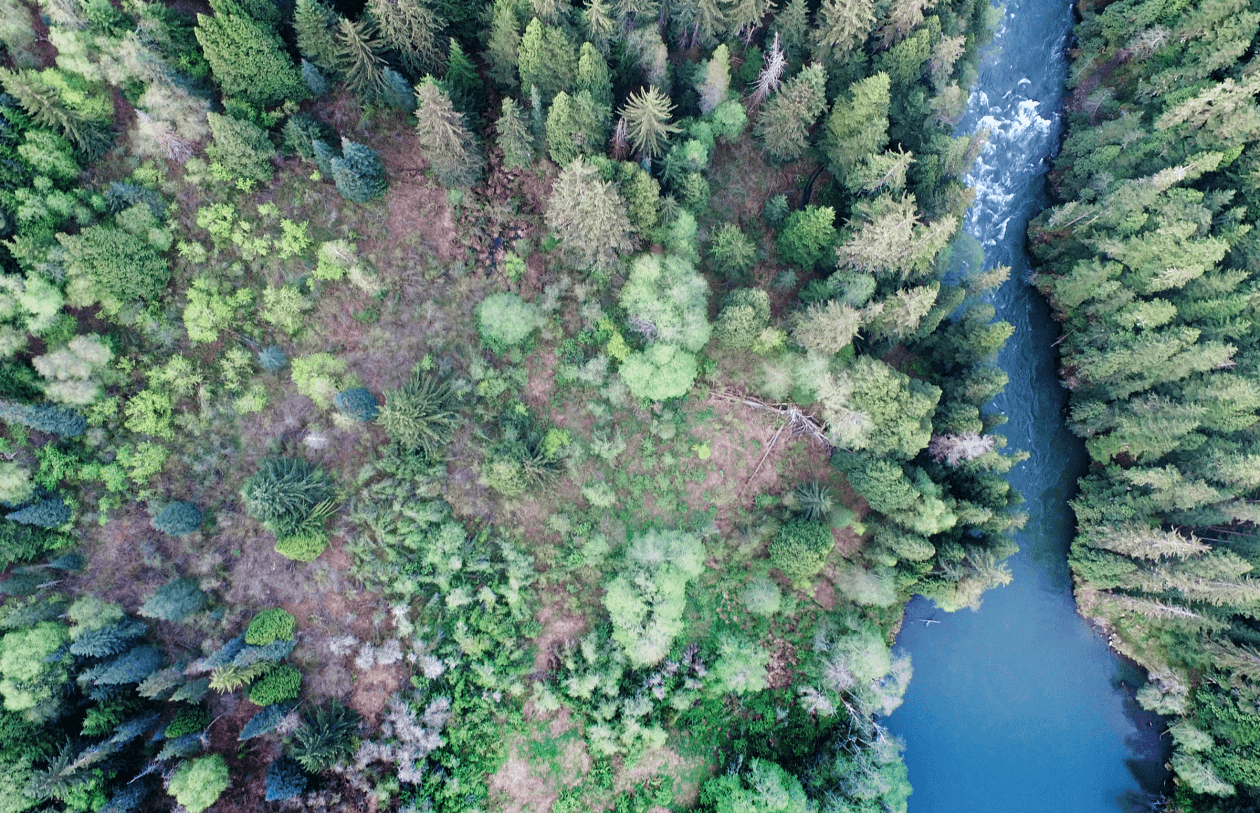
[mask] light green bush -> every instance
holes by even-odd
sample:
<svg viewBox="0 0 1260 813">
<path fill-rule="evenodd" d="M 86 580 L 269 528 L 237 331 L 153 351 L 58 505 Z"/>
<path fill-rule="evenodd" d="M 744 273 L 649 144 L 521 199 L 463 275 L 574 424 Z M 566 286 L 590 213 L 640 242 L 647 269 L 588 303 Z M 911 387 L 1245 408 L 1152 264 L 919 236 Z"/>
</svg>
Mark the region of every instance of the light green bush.
<svg viewBox="0 0 1260 813">
<path fill-rule="evenodd" d="M 543 320 L 536 304 L 524 302 L 516 293 L 504 292 L 489 295 L 475 309 L 479 333 L 484 344 L 498 353 L 523 344 Z"/>
<path fill-rule="evenodd" d="M 215 803 L 222 793 L 230 784 L 228 768 L 222 756 L 214 754 L 183 762 L 172 776 L 167 791 L 190 813 L 201 813 Z"/>
</svg>

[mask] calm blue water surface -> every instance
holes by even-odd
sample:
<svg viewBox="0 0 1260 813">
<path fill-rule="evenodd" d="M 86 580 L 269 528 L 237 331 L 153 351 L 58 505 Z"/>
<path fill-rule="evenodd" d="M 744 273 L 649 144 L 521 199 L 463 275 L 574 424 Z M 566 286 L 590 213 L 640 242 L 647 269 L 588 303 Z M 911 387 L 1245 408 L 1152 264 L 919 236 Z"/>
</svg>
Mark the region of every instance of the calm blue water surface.
<svg viewBox="0 0 1260 813">
<path fill-rule="evenodd" d="M 1010 265 L 1012 278 L 994 295 L 998 316 L 1017 328 L 998 360 L 1011 381 L 993 406 L 1011 418 L 1002 429 L 1012 449 L 1028 450 L 1032 457 L 1011 471 L 1012 483 L 1025 497 L 1029 523 L 1015 538 L 1022 549 L 1010 562 L 1014 582 L 986 594 L 981 610 L 946 614 L 922 598 L 911 601 L 898 643 L 913 653 L 914 673 L 904 705 L 887 720 L 893 732 L 904 739 L 911 784 L 910 813 L 1110 813 L 1143 809 L 1164 778 L 1158 719 L 1140 712 L 1131 698 L 1142 674 L 1114 657 L 1101 638 L 1075 612 L 1066 557 L 1075 521 L 1067 504 L 1086 461 L 1082 444 L 1066 430 L 1062 417 L 1067 395 L 1058 382 L 1053 346 L 1059 332 L 1044 303 L 1025 282 L 1029 267 L 1023 244 L 1028 219 L 1045 205 L 1044 174 L 1060 133 L 1059 109 L 1066 69 L 1063 50 L 1072 23 L 1069 4 L 1057 0 L 1008 0 L 1004 22 L 987 52 L 960 133 L 988 128 L 992 135 L 969 180 L 978 191 L 965 228 L 984 245 L 988 264 Z"/>
</svg>

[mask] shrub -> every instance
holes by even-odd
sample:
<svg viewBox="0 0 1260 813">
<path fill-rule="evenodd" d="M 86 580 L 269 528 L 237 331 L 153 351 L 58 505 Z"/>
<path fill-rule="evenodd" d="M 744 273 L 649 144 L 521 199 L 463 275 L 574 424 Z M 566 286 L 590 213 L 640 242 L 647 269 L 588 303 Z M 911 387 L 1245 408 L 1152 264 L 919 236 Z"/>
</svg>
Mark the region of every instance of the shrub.
<svg viewBox="0 0 1260 813">
<path fill-rule="evenodd" d="M 719 638 L 719 657 L 713 669 L 712 676 L 721 691 L 740 694 L 764 690 L 768 684 L 767 666 L 770 660 L 770 653 L 752 641 L 725 634 Z"/>
<path fill-rule="evenodd" d="M 200 813 L 210 807 L 230 784 L 228 768 L 222 756 L 213 754 L 184 762 L 175 772 L 168 786 L 168 791 L 176 800 L 191 813 Z"/>
<path fill-rule="evenodd" d="M 307 776 L 302 772 L 301 767 L 295 760 L 287 756 L 281 756 L 269 766 L 266 776 L 266 801 L 282 801 L 298 795 L 305 791 L 307 784 Z"/>
<path fill-rule="evenodd" d="M 360 716 L 353 710 L 334 702 L 317 710 L 314 714 L 306 715 L 301 728 L 296 732 L 292 746 L 293 756 L 303 769 L 311 773 L 318 773 L 349 757 L 353 751 L 354 741 L 360 722 Z"/>
<path fill-rule="evenodd" d="M 778 585 L 772 580 L 764 576 L 753 578 L 745 588 L 742 597 L 743 602 L 749 611 L 759 616 L 772 616 L 780 610 L 782 603 L 782 593 Z"/>
<path fill-rule="evenodd" d="M 161 588 L 139 608 L 138 614 L 144 617 L 173 622 L 178 622 L 202 609 L 206 605 L 207 597 L 199 588 L 195 580 L 187 578 L 176 578 Z"/>
<path fill-rule="evenodd" d="M 295 617 L 281 608 L 271 608 L 258 613 L 252 620 L 245 633 L 245 643 L 254 646 L 264 646 L 276 641 L 287 641 L 294 638 L 295 630 Z"/>
<path fill-rule="evenodd" d="M 202 525 L 204 518 L 202 511 L 195 505 L 189 502 L 177 501 L 168 505 L 150 521 L 154 529 L 172 536 L 179 536 L 189 534 L 198 530 Z"/>
<path fill-rule="evenodd" d="M 244 485 L 243 494 L 247 512 L 254 518 L 263 523 L 279 537 L 294 535 L 304 528 L 307 519 L 317 506 L 333 497 L 332 486 L 327 474 L 307 461 L 295 458 L 267 458 L 262 461 L 259 471 Z"/>
<path fill-rule="evenodd" d="M 293 360 L 291 374 L 294 385 L 301 394 L 305 395 L 322 408 L 329 408 L 340 387 L 340 379 L 346 371 L 346 362 L 327 353 L 316 353 Z"/>
<path fill-rule="evenodd" d="M 289 664 L 282 664 L 269 672 L 251 686 L 249 693 L 249 700 L 259 706 L 270 706 L 297 697 L 300 690 L 301 674 L 299 670 Z"/>
<path fill-rule="evenodd" d="M 211 721 L 209 713 L 203 706 L 182 705 L 164 731 L 164 736 L 168 739 L 175 739 L 182 736 L 203 731 Z"/>
<path fill-rule="evenodd" d="M 341 413 L 361 422 L 368 423 L 374 422 L 379 412 L 379 404 L 375 396 L 366 388 L 359 387 L 345 390 L 337 394 L 333 400 L 334 405 Z"/>
<path fill-rule="evenodd" d="M 697 359 L 692 353 L 670 344 L 653 344 L 645 350 L 632 353 L 622 365 L 619 371 L 632 395 L 642 400 L 659 401 L 686 395 L 690 390 L 698 373 Z"/>
<path fill-rule="evenodd" d="M 386 402 L 378 414 L 377 421 L 393 439 L 405 447 L 422 451 L 427 457 L 436 458 L 460 422 L 458 414 L 454 411 L 455 396 L 447 383 L 425 373 L 416 373 L 401 387 L 386 394 Z"/>
<path fill-rule="evenodd" d="M 489 295 L 477 305 L 475 310 L 478 322 L 478 331 L 484 344 L 497 353 L 524 343 L 542 321 L 537 305 L 523 301 L 516 293 L 504 292 Z"/>
<path fill-rule="evenodd" d="M 290 560 L 304 562 L 314 561 L 326 548 L 328 540 L 326 534 L 319 532 L 312 532 L 288 536 L 278 539 L 274 547 L 275 551 Z"/>
<path fill-rule="evenodd" d="M 629 316 L 631 326 L 650 340 L 679 345 L 692 353 L 699 352 L 709 341 L 711 330 L 707 317 L 709 287 L 690 261 L 680 256 L 644 254 L 636 259 L 619 296 L 620 303 Z"/>
<path fill-rule="evenodd" d="M 72 512 L 60 497 L 47 498 L 16 511 L 6 514 L 6 518 L 14 522 L 48 528 L 57 528 L 69 521 Z"/>
<path fill-rule="evenodd" d="M 802 584 L 821 570 L 827 557 L 834 545 L 834 537 L 826 524 L 799 519 L 794 519 L 785 523 L 779 530 L 770 546 L 770 561 L 772 566 L 778 568 L 796 585 Z"/>
</svg>

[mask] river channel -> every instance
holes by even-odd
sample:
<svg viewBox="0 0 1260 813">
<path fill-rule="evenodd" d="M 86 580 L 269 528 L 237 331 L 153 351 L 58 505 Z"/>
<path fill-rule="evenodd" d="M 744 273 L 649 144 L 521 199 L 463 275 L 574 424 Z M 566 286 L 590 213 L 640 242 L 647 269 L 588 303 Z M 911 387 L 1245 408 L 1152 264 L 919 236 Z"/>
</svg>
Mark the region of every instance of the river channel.
<svg viewBox="0 0 1260 813">
<path fill-rule="evenodd" d="M 1083 446 L 1063 425 L 1066 392 L 1059 384 L 1053 345 L 1059 333 L 1044 302 L 1026 283 L 1029 262 L 1024 249 L 1026 222 L 1046 204 L 1044 185 L 1049 158 L 1058 143 L 1066 66 L 1064 50 L 1072 23 L 1071 7 L 1060 0 L 1007 0 L 1003 23 L 986 51 L 960 134 L 988 128 L 992 137 L 968 180 L 978 191 L 964 228 L 984 246 L 987 264 L 1011 266 L 1011 277 L 993 296 L 998 315 L 1017 329 L 998 359 L 1011 381 L 993 406 L 1010 418 L 1001 429 L 1011 449 L 1027 450 L 1032 456 L 1011 471 L 1012 484 L 1024 495 L 1029 522 L 1015 537 L 1022 550 L 1010 560 L 1013 583 L 987 593 L 979 610 L 946 614 L 919 597 L 910 602 L 898 643 L 913 655 L 914 673 L 904 705 L 887 720 L 892 731 L 904 739 L 911 784 L 910 813 L 1121 813 L 1146 809 L 1165 778 L 1159 719 L 1141 712 L 1132 699 L 1143 675 L 1108 651 L 1105 640 L 1076 614 L 1066 557 L 1075 522 L 1067 501 L 1086 462 Z"/>
</svg>

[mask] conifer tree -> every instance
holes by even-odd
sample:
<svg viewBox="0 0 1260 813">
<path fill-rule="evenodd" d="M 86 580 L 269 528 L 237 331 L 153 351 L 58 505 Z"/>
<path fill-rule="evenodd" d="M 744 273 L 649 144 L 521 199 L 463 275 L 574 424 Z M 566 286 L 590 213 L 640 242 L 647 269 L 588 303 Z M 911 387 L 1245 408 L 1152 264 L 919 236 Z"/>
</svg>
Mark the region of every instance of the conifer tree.
<svg viewBox="0 0 1260 813">
<path fill-rule="evenodd" d="M 55 406 L 31 405 L 8 402 L 0 402 L 0 420 L 17 423 L 47 433 L 67 437 L 75 437 L 85 432 L 87 427 L 85 418 L 77 411 Z"/>
<path fill-rule="evenodd" d="M 348 200 L 359 203 L 365 203 L 384 194 L 386 187 L 383 165 L 378 154 L 367 146 L 342 138 L 342 156 L 331 158 L 330 165 L 333 179 L 341 195 Z"/>
<path fill-rule="evenodd" d="M 823 0 L 815 17 L 813 37 L 814 59 L 825 64 L 838 64 L 844 62 L 853 51 L 865 41 L 875 21 L 875 5 L 873 0 Z"/>
<path fill-rule="evenodd" d="M 807 0 L 789 0 L 776 15 L 772 28 L 774 35 L 778 37 L 784 55 L 789 64 L 799 64 L 805 55 L 808 44 L 809 29 L 808 6 Z"/>
<path fill-rule="evenodd" d="M 755 134 L 761 139 L 764 151 L 772 157 L 782 161 L 789 161 L 800 157 L 808 146 L 810 130 L 826 103 L 825 89 L 826 75 L 821 65 L 812 63 L 783 85 L 780 91 L 769 100 L 759 114 Z"/>
<path fill-rule="evenodd" d="M 11 521 L 46 528 L 56 528 L 66 523 L 71 517 L 71 510 L 60 497 L 44 498 L 33 504 L 16 511 L 6 514 L 5 518 Z"/>
<path fill-rule="evenodd" d="M 545 25 L 537 18 L 533 18 L 527 26 L 519 47 L 518 56 L 518 69 L 522 91 L 537 87 L 543 102 L 548 104 L 557 92 L 572 89 L 576 73 L 577 52 L 561 29 Z"/>
<path fill-rule="evenodd" d="M 579 154 L 589 154 L 597 150 L 604 142 L 605 132 L 602 128 L 598 108 L 585 91 L 571 96 L 563 91 L 555 96 L 546 123 L 548 150 L 552 160 L 562 167 Z"/>
<path fill-rule="evenodd" d="M 151 520 L 151 525 L 157 530 L 170 535 L 177 536 L 186 535 L 199 529 L 203 522 L 203 515 L 200 509 L 192 503 L 183 501 L 173 501 Z"/>
<path fill-rule="evenodd" d="M 607 62 L 591 42 L 584 42 L 580 48 L 575 83 L 576 91 L 586 92 L 597 106 L 607 111 L 604 115 L 605 119 L 610 115 L 614 102 L 610 71 Z"/>
<path fill-rule="evenodd" d="M 113 113 L 103 109 L 95 113 L 88 109 L 68 103 L 64 94 L 51 83 L 44 81 L 46 73 L 31 70 L 13 71 L 0 67 L 0 85 L 15 98 L 37 126 L 51 128 L 62 134 L 87 155 L 93 157 L 105 151 L 114 140 L 107 118 Z M 53 68 L 51 78 L 60 78 Z M 72 92 L 81 90 L 75 87 Z M 90 92 L 81 95 L 90 96 Z"/>
<path fill-rule="evenodd" d="M 616 27 L 614 12 L 608 0 L 588 0 L 586 7 L 581 13 L 581 26 L 588 40 L 596 45 L 601 51 L 606 52 L 608 48 L 608 43 Z"/>
<path fill-rule="evenodd" d="M 503 154 L 505 167 L 514 168 L 523 168 L 532 164 L 536 157 L 536 148 L 533 136 L 529 129 L 519 106 L 512 97 L 505 97 L 502 103 L 500 116 L 496 123 L 497 144 Z"/>
<path fill-rule="evenodd" d="M 330 91 L 330 84 L 320 69 L 313 63 L 303 58 L 300 65 L 300 73 L 303 81 L 313 97 L 318 98 L 322 97 Z"/>
<path fill-rule="evenodd" d="M 304 86 L 292 61 L 286 53 L 279 37 L 265 26 L 242 14 L 221 13 L 213 16 L 198 14 L 195 34 L 217 82 L 226 95 L 238 96 L 255 104 L 269 106 L 287 100 L 299 100 L 306 95 Z"/>
<path fill-rule="evenodd" d="M 609 270 L 615 266 L 620 254 L 633 248 L 630 236 L 632 227 L 626 213 L 626 204 L 611 182 L 600 180 L 598 169 L 579 156 L 570 162 L 554 183 L 545 217 L 547 225 L 557 234 L 566 257 L 573 266 Z"/>
<path fill-rule="evenodd" d="M 670 134 L 680 132 L 681 128 L 669 122 L 674 107 L 669 97 L 653 85 L 630 96 L 620 111 L 620 115 L 626 122 L 629 141 L 635 152 L 653 159 L 664 152 Z"/>
<path fill-rule="evenodd" d="M 822 141 L 830 171 L 843 181 L 866 157 L 881 152 L 888 139 L 891 82 L 887 74 L 880 72 L 851 84 L 845 98 L 836 100 L 826 122 Z"/>
<path fill-rule="evenodd" d="M 456 109 L 464 115 L 466 121 L 477 121 L 485 104 L 485 91 L 483 83 L 474 66 L 464 53 L 456 39 L 449 40 L 449 49 L 445 75 L 442 81 L 443 86 L 448 93 Z"/>
<path fill-rule="evenodd" d="M 369 0 L 367 9 L 373 20 L 382 41 L 397 54 L 402 67 L 413 76 L 421 74 L 436 67 L 442 60 L 440 35 L 446 21 L 423 0 Z"/>
<path fill-rule="evenodd" d="M 754 32 L 760 27 L 761 22 L 774 6 L 773 0 L 731 0 L 727 5 L 725 16 L 727 30 L 738 35 L 746 42 L 752 42 Z"/>
<path fill-rule="evenodd" d="M 231 183 L 240 178 L 261 182 L 269 181 L 275 172 L 270 160 L 276 151 L 266 132 L 251 122 L 237 119 L 231 116 L 208 113 L 208 122 L 215 139 L 207 149 L 207 155 L 210 159 L 212 173 L 221 180 Z"/>
<path fill-rule="evenodd" d="M 427 77 L 416 89 L 418 105 L 416 113 L 418 139 L 422 153 L 441 183 L 452 188 L 469 187 L 475 182 L 481 171 L 482 159 L 472 134 L 465 125 L 463 117 L 454 107 L 449 98 L 433 79 Z"/>
<path fill-rule="evenodd" d="M 338 64 L 336 36 L 334 32 L 339 28 L 341 17 L 321 0 L 296 0 L 292 22 L 298 48 L 303 58 L 324 71 L 336 72 Z"/>
<path fill-rule="evenodd" d="M 703 115 L 710 115 L 725 99 L 730 85 L 730 63 L 729 50 L 725 44 L 719 44 L 705 65 L 704 71 L 698 77 L 696 87 L 699 98 L 699 106 Z"/>
<path fill-rule="evenodd" d="M 521 42 L 521 33 L 514 0 L 494 0 L 491 13 L 490 29 L 485 54 L 491 79 L 501 87 L 513 87 L 519 78 L 518 69 L 519 50 Z"/>
<path fill-rule="evenodd" d="M 137 612 L 141 616 L 165 621 L 178 622 L 202 609 L 206 605 L 207 597 L 199 588 L 195 580 L 187 578 L 178 578 L 169 582 L 161 588 L 142 605 Z"/>
<path fill-rule="evenodd" d="M 379 37 L 372 23 L 364 20 L 352 21 L 342 18 L 335 32 L 336 45 L 336 67 L 343 78 L 346 86 L 352 93 L 369 102 L 374 101 L 382 95 L 386 88 L 383 72 L 387 65 L 382 55 L 385 45 Z"/>
</svg>

